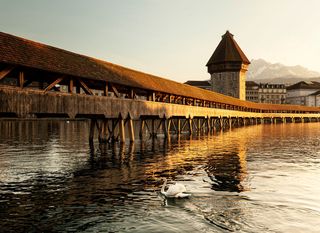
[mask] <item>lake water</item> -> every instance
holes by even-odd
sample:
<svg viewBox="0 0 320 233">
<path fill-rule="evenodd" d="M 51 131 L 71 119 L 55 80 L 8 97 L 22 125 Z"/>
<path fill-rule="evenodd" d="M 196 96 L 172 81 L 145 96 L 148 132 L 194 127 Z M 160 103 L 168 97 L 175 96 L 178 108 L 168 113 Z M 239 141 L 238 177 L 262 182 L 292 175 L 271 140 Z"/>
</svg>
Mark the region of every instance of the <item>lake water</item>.
<svg viewBox="0 0 320 233">
<path fill-rule="evenodd" d="M 88 142 L 88 123 L 83 121 L 72 122 L 43 120 L 22 122 L 0 121 L 0 232 L 172 232 L 320 232 L 320 123 L 266 125 L 250 126 L 212 135 L 174 137 L 167 143 L 162 137 L 142 143 L 128 144 L 123 147 L 117 144 L 100 146 L 95 142 L 95 148 L 90 148 Z M 185 185 L 192 196 L 186 199 L 166 199 L 159 193 L 165 176 L 170 183 L 177 181 Z"/>
</svg>

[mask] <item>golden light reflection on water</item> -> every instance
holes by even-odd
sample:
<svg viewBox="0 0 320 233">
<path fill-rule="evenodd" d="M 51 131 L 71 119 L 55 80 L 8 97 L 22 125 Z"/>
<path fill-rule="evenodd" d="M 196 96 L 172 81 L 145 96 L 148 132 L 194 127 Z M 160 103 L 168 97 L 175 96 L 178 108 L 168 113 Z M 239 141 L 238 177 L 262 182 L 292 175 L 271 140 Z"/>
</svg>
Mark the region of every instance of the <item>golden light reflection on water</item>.
<svg viewBox="0 0 320 233">
<path fill-rule="evenodd" d="M 122 146 L 118 144 L 110 145 L 101 145 L 95 144 L 95 148 L 90 148 L 87 142 L 88 125 L 83 122 L 43 122 L 29 123 L 0 122 L 0 195 L 4 212 L 1 225 L 9 224 L 14 220 L 9 216 L 14 216 L 15 225 L 11 229 L 29 229 L 32 221 L 23 216 L 34 216 L 33 219 L 42 219 L 43 213 L 48 213 L 47 219 L 36 222 L 42 232 L 60 226 L 63 230 L 71 222 L 82 229 L 84 222 L 92 220 L 91 224 L 99 231 L 101 226 L 94 219 L 99 219 L 109 231 L 116 229 L 121 232 L 126 230 L 116 228 L 120 225 L 129 231 L 133 226 L 141 232 L 150 232 L 150 230 L 162 229 L 164 224 L 176 229 L 202 231 L 198 229 L 223 229 L 233 231 L 258 232 L 290 232 L 293 221 L 301 218 L 306 223 L 298 225 L 299 229 L 305 229 L 309 232 L 317 232 L 312 223 L 317 222 L 319 208 L 319 175 L 320 123 L 250 126 L 212 135 L 172 137 L 169 142 L 160 136 L 156 139 Z M 163 209 L 162 200 L 158 194 L 162 184 L 161 177 L 168 177 L 170 182 L 179 181 L 186 185 L 192 196 L 189 200 L 176 200 L 168 202 L 169 209 Z M 274 225 L 270 226 L 270 219 L 277 215 Z M 187 223 L 173 216 L 189 219 Z M 165 215 L 159 220 L 159 212 Z M 144 218 L 148 219 L 142 224 Z M 286 217 L 291 216 L 291 220 Z"/>
</svg>

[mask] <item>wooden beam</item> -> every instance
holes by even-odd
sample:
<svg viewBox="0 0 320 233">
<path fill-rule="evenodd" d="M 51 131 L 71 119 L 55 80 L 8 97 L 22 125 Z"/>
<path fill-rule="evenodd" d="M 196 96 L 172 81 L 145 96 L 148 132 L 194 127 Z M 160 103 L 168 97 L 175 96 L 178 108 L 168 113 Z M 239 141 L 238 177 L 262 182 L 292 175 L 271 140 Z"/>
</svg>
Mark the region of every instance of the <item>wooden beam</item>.
<svg viewBox="0 0 320 233">
<path fill-rule="evenodd" d="M 24 82 L 24 72 L 20 71 L 19 74 L 19 79 L 18 86 L 21 88 L 23 88 Z"/>
<path fill-rule="evenodd" d="M 114 85 L 110 84 L 111 88 L 115 95 L 115 96 L 119 98 L 120 96 L 120 94 Z"/>
<path fill-rule="evenodd" d="M 87 94 L 93 95 L 93 93 L 89 87 L 80 79 L 79 78 L 79 83 L 80 83 L 84 90 Z"/>
<path fill-rule="evenodd" d="M 57 79 L 46 87 L 43 91 L 44 92 L 45 92 L 49 91 L 64 79 L 64 75 L 63 77 L 61 77 Z"/>
<path fill-rule="evenodd" d="M 68 91 L 68 92 L 72 94 L 73 92 L 74 83 L 73 78 L 70 78 L 69 82 Z"/>
<path fill-rule="evenodd" d="M 130 99 L 134 99 L 135 95 L 134 90 L 131 88 L 129 91 L 129 97 Z"/>
<path fill-rule="evenodd" d="M 165 102 L 166 100 L 169 96 L 168 94 L 164 95 L 162 98 L 162 102 Z"/>
<path fill-rule="evenodd" d="M 108 96 L 108 85 L 109 87 L 108 82 L 106 82 L 103 90 L 104 94 L 104 96 Z"/>
<path fill-rule="evenodd" d="M 155 96 L 156 98 L 155 92 L 150 92 L 148 95 L 148 101 L 156 101 Z"/>
<path fill-rule="evenodd" d="M 14 66 L 10 67 L 9 67 L 1 71 L 0 72 L 0 81 L 2 79 L 11 72 L 14 68 Z"/>
</svg>

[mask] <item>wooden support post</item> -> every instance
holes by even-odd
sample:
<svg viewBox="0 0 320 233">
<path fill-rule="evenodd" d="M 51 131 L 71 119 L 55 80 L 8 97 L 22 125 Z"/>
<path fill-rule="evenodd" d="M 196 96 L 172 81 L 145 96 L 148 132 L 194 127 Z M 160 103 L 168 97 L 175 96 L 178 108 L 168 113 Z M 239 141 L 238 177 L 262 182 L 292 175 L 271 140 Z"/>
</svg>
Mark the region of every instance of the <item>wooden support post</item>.
<svg viewBox="0 0 320 233">
<path fill-rule="evenodd" d="M 155 92 L 150 92 L 148 95 L 148 100 L 151 101 L 156 101 L 156 97 Z"/>
<path fill-rule="evenodd" d="M 171 119 L 169 119 L 163 118 L 163 130 L 165 138 L 168 138 L 166 139 L 170 138 L 170 133 Z"/>
<path fill-rule="evenodd" d="M 155 131 L 155 119 L 152 118 L 151 123 L 151 136 L 154 138 L 156 138 L 157 134 Z"/>
<path fill-rule="evenodd" d="M 207 128 L 207 132 L 210 133 L 211 131 L 211 118 L 209 117 L 206 118 Z"/>
<path fill-rule="evenodd" d="M 189 132 L 190 135 L 192 135 L 193 131 L 193 124 L 192 120 L 193 122 L 192 118 L 188 118 Z"/>
<path fill-rule="evenodd" d="M 104 96 L 108 96 L 108 85 L 109 87 L 108 82 L 106 82 L 103 89 L 103 94 Z"/>
<path fill-rule="evenodd" d="M 99 121 L 96 122 L 96 124 L 98 131 L 98 137 L 99 143 L 105 142 L 104 138 L 104 134 L 103 119 L 99 125 Z"/>
<path fill-rule="evenodd" d="M 91 119 L 90 124 L 89 140 L 90 145 L 92 143 L 93 143 L 94 134 L 96 125 L 96 119 Z"/>
<path fill-rule="evenodd" d="M 135 138 L 134 133 L 134 127 L 133 120 L 130 118 L 128 121 L 128 130 L 129 134 L 130 142 L 134 142 Z"/>
<path fill-rule="evenodd" d="M 179 135 L 181 132 L 181 121 L 179 117 L 177 120 L 177 128 L 176 133 Z"/>
<path fill-rule="evenodd" d="M 74 83 L 73 78 L 70 78 L 69 82 L 68 91 L 68 92 L 72 94 L 73 92 Z"/>
<path fill-rule="evenodd" d="M 228 121 L 229 119 L 228 126 L 229 124 L 229 129 L 233 128 L 232 127 L 232 118 L 230 116 L 229 118 Z"/>
<path fill-rule="evenodd" d="M 24 82 L 24 72 L 20 71 L 22 72 L 19 72 L 19 79 L 18 86 L 21 88 L 23 88 Z"/>
<path fill-rule="evenodd" d="M 199 117 L 197 120 L 197 132 L 200 133 L 201 129 L 201 120 Z"/>
<path fill-rule="evenodd" d="M 215 133 L 213 132 L 218 130 L 217 129 L 216 123 L 217 119 L 215 118 L 213 118 L 212 121 L 212 132 Z"/>
<path fill-rule="evenodd" d="M 109 120 L 105 119 L 103 121 L 102 119 L 100 126 L 98 125 L 98 121 L 97 123 L 97 127 L 99 130 L 99 142 L 101 143 L 103 143 L 107 142 L 108 134 L 108 121 Z"/>
<path fill-rule="evenodd" d="M 123 143 L 125 142 L 125 132 L 124 123 L 124 119 L 120 118 L 119 121 L 119 130 L 120 142 Z"/>
<path fill-rule="evenodd" d="M 14 67 L 9 67 L 5 69 L 0 71 L 0 80 L 4 78 L 12 71 Z"/>
<path fill-rule="evenodd" d="M 129 91 L 129 97 L 130 99 L 134 99 L 135 95 L 134 91 L 135 90 L 131 89 Z"/>
<path fill-rule="evenodd" d="M 139 136 L 142 141 L 143 138 L 145 124 L 145 120 L 143 119 L 142 119 L 140 121 L 140 127 Z"/>
</svg>

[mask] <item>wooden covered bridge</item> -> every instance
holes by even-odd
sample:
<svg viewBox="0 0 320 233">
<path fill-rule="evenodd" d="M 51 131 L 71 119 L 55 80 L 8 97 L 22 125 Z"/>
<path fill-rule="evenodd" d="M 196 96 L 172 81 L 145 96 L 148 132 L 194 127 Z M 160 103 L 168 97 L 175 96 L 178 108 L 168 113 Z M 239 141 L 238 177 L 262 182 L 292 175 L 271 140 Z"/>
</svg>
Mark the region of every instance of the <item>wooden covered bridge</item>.
<svg viewBox="0 0 320 233">
<path fill-rule="evenodd" d="M 143 137 L 143 132 L 147 132 L 154 136 L 162 132 L 167 138 L 170 133 L 193 132 L 220 130 L 250 124 L 288 122 L 301 122 L 320 121 L 320 108 L 288 105 L 260 104 L 241 100 L 158 77 L 93 58 L 74 53 L 0 32 L 0 118 L 20 118 L 24 119 L 35 118 L 80 118 L 91 119 L 90 134 L 91 141 L 96 128 L 99 132 L 99 140 L 117 140 L 124 141 L 128 137 L 132 142 L 139 133 Z"/>
</svg>

